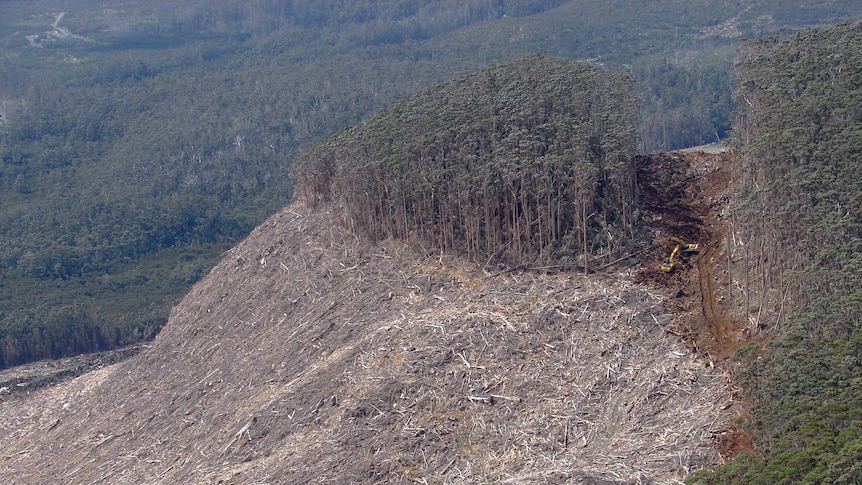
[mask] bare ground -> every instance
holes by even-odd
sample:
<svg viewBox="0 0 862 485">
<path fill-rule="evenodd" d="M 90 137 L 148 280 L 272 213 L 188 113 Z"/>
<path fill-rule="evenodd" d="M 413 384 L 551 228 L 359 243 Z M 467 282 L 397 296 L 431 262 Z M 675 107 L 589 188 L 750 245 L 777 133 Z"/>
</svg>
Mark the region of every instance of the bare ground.
<svg viewBox="0 0 862 485">
<path fill-rule="evenodd" d="M 645 157 L 638 162 L 638 174 L 645 216 L 655 236 L 656 245 L 664 249 L 647 260 L 635 277 L 636 281 L 664 289 L 674 316 L 668 331 L 681 337 L 688 347 L 712 367 L 719 368 L 731 375 L 739 364 L 731 359 L 738 348 L 750 340 L 749 329 L 738 309 L 734 307 L 729 290 L 735 285 L 730 276 L 730 258 L 726 239 L 727 224 L 723 217 L 726 212 L 730 190 L 733 185 L 733 155 L 722 144 Z M 659 264 L 672 248 L 665 242 L 671 235 L 701 245 L 700 253 L 681 259 L 681 269 L 670 274 L 659 271 Z M 753 447 L 749 437 L 735 426 L 731 427 L 716 440 L 717 447 L 725 458 L 730 458 L 743 451 L 752 451 Z M 739 390 L 734 388 L 734 398 L 740 402 Z"/>
<path fill-rule="evenodd" d="M 487 273 L 475 265 L 395 241 L 369 246 L 343 230 L 331 214 L 294 204 L 267 221 L 232 251 L 174 310 L 167 326 L 152 344 L 129 359 L 43 389 L 1 396 L 0 412 L 0 481 L 37 483 L 677 483 L 693 471 L 718 464 L 746 445 L 732 423 L 742 410 L 723 364 L 739 339 L 735 324 L 726 318 L 711 286 L 720 250 L 719 222 L 710 218 L 709 200 L 720 202 L 720 160 L 699 155 L 673 155 L 680 158 L 657 160 L 640 176 L 648 213 L 658 242 L 671 233 L 693 239 L 709 248 L 671 276 L 656 270 L 664 250 L 646 256 L 641 270 L 613 269 L 601 274 L 514 272 Z M 649 195 L 650 173 L 657 183 Z"/>
</svg>

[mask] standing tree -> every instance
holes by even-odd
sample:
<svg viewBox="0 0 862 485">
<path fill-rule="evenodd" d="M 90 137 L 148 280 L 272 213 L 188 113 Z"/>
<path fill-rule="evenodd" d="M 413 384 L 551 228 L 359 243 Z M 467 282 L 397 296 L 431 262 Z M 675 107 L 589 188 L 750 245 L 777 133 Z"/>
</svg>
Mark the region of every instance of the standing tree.
<svg viewBox="0 0 862 485">
<path fill-rule="evenodd" d="M 445 251 L 459 252 L 479 261 L 495 258 L 517 265 L 580 257 L 586 270 L 593 253 L 622 253 L 630 243 L 636 199 L 633 160 L 637 144 L 634 128 L 636 108 L 627 76 L 604 72 L 585 62 L 535 55 L 466 77 L 404 100 L 315 147 L 296 161 L 293 171 L 298 193 L 307 201 L 336 200 L 351 228 L 373 240 L 392 237 L 408 240 L 417 237 Z"/>
</svg>

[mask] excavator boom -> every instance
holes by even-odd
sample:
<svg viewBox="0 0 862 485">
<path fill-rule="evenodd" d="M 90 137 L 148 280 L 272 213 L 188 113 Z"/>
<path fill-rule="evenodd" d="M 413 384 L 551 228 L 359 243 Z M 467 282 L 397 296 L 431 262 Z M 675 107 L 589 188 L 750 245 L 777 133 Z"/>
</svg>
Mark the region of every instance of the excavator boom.
<svg viewBox="0 0 862 485">
<path fill-rule="evenodd" d="M 699 252 L 699 245 L 695 243 L 687 243 L 678 237 L 673 236 L 668 238 L 668 242 L 674 246 L 669 256 L 664 261 L 660 267 L 661 271 L 670 273 L 676 268 L 677 264 L 676 259 L 679 255 L 680 252 L 685 253 Z"/>
<path fill-rule="evenodd" d="M 669 244 L 676 244 L 680 246 L 680 250 L 686 252 L 695 252 L 699 251 L 699 245 L 695 243 L 687 243 L 679 237 L 673 236 L 668 238 Z"/>
</svg>

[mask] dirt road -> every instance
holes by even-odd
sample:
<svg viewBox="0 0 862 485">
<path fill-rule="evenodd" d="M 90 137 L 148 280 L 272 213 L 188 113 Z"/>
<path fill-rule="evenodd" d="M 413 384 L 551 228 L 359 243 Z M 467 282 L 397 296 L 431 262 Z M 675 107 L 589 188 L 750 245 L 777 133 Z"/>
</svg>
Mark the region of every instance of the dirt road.
<svg viewBox="0 0 862 485">
<path fill-rule="evenodd" d="M 671 331 L 680 334 L 690 346 L 712 362 L 722 361 L 732 356 L 741 343 L 739 337 L 742 326 L 732 321 L 721 307 L 718 294 L 721 283 L 716 272 L 716 262 L 724 253 L 723 237 L 724 231 L 719 212 L 725 198 L 725 192 L 732 183 L 729 168 L 731 154 L 718 150 L 708 153 L 697 149 L 638 157 L 638 182 L 647 225 L 653 230 L 658 252 L 648 257 L 637 278 L 641 282 L 666 288 L 668 293 L 676 298 L 680 311 Z M 671 273 L 661 272 L 658 268 L 663 258 L 669 254 L 671 247 L 666 242 L 672 235 L 701 246 L 698 254 L 682 257 L 677 270 Z"/>
<path fill-rule="evenodd" d="M 663 249 L 646 258 L 636 278 L 640 282 L 664 288 L 677 304 L 676 312 L 666 331 L 681 337 L 710 366 L 723 368 L 731 385 L 730 359 L 741 345 L 746 343 L 743 333 L 744 326 L 730 318 L 722 298 L 723 290 L 729 287 L 726 271 L 719 270 L 718 262 L 726 258 L 725 229 L 719 214 L 727 199 L 725 193 L 732 184 L 730 169 L 732 155 L 720 148 L 705 150 L 689 150 L 638 158 L 638 182 L 647 224 L 654 234 L 656 246 Z M 715 436 L 715 447 L 724 458 L 729 459 L 744 451 L 752 452 L 753 446 L 747 434 L 734 426 Z M 681 258 L 679 268 L 672 273 L 664 273 L 658 268 L 671 249 L 665 240 L 672 235 L 697 244 L 701 247 L 699 254 Z M 744 402 L 745 398 L 736 392 L 733 401 Z"/>
</svg>

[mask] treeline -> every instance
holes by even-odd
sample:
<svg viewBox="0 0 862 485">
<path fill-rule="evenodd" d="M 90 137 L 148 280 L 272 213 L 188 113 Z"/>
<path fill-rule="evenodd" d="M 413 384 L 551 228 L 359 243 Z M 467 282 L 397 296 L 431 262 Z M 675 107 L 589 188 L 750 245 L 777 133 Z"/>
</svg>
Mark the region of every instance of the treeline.
<svg viewBox="0 0 862 485">
<path fill-rule="evenodd" d="M 740 303 L 755 332 L 767 332 L 776 339 L 739 376 L 754 404 L 750 430 L 756 441 L 758 455 L 744 455 L 699 480 L 706 483 L 862 483 L 862 258 L 862 48 L 862 22 L 796 35 L 786 41 L 770 38 L 746 43 L 738 52 L 735 129 L 740 163 L 737 175 L 741 181 L 730 216 L 737 282 L 743 285 Z"/>
<path fill-rule="evenodd" d="M 757 249 L 746 260 L 751 274 L 757 274 L 762 306 L 774 307 L 785 299 L 789 305 L 804 306 L 821 299 L 824 294 L 839 295 L 858 290 L 862 285 L 862 255 L 859 251 L 862 202 L 858 196 L 862 191 L 860 155 L 862 148 L 862 114 L 859 83 L 862 78 L 858 68 L 860 57 L 855 51 L 862 31 L 859 23 L 796 35 L 784 43 L 773 37 L 747 43 L 739 50 L 736 68 L 738 85 L 735 95 L 737 140 L 742 154 L 739 175 L 743 183 L 736 197 L 735 224 L 745 236 L 744 244 Z"/>
<path fill-rule="evenodd" d="M 628 76 L 604 72 L 587 63 L 535 55 L 466 77 L 403 101 L 324 142 L 297 159 L 292 171 L 300 196 L 313 204 L 321 200 L 335 200 L 354 231 L 374 240 L 392 237 L 424 244 L 429 250 L 458 252 L 480 261 L 495 259 L 521 264 L 575 259 L 579 253 L 584 264 L 596 253 L 617 253 L 629 247 L 635 222 L 636 200 L 633 158 L 637 146 L 634 125 L 636 107 Z"/>
</svg>

